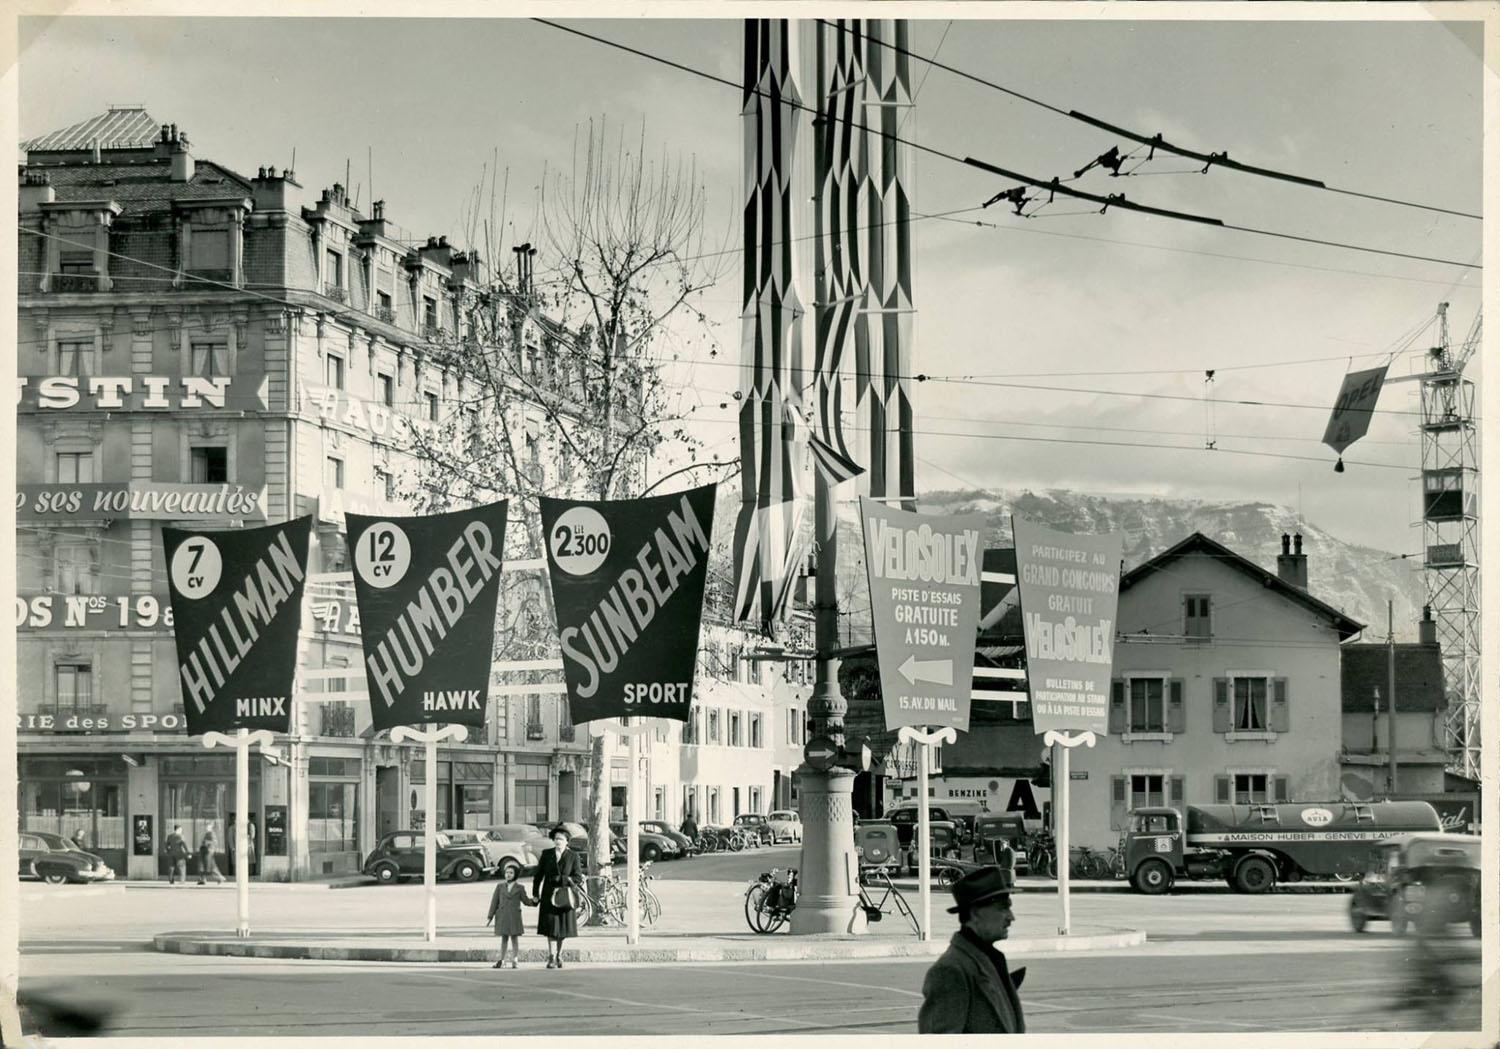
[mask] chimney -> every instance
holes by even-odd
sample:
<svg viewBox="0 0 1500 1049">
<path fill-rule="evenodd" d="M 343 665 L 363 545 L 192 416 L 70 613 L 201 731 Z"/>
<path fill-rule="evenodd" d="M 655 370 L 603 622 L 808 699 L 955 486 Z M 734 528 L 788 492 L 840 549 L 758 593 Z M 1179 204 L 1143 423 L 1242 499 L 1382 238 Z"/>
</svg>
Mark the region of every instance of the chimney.
<svg viewBox="0 0 1500 1049">
<path fill-rule="evenodd" d="M 290 170 L 285 170 L 279 176 L 275 167 L 271 165 L 259 170 L 256 177 L 252 179 L 254 209 L 259 212 L 284 212 L 288 210 L 291 202 L 291 189 L 301 189 L 300 184 L 295 181 Z"/>
<path fill-rule="evenodd" d="M 189 182 L 193 177 L 195 169 L 194 161 L 189 149 L 189 143 L 185 133 L 179 135 L 177 127 L 174 123 L 170 130 L 171 152 L 171 181 L 176 182 Z"/>
<path fill-rule="evenodd" d="M 1418 639 L 1420 644 L 1427 645 L 1437 645 L 1436 624 L 1432 617 L 1432 610 L 1430 605 L 1424 605 L 1422 619 L 1419 623 L 1419 632 Z"/>
<path fill-rule="evenodd" d="M 517 290 L 520 295 L 530 296 L 533 291 L 532 272 L 532 260 L 538 251 L 528 242 L 512 248 L 517 257 Z"/>
<path fill-rule="evenodd" d="M 1308 587 L 1308 572 L 1306 555 L 1302 551 L 1302 537 L 1300 533 L 1293 536 L 1283 533 L 1282 538 L 1282 551 L 1277 560 L 1277 574 L 1282 581 L 1305 591 Z"/>
<path fill-rule="evenodd" d="M 451 271 L 453 250 L 446 237 L 434 237 L 430 236 L 425 245 L 418 250 L 421 257 Z"/>
<path fill-rule="evenodd" d="M 51 184 L 49 175 L 43 171 L 28 171 L 24 171 L 19 191 L 19 207 L 22 212 L 35 211 L 41 204 L 54 202 L 55 198 L 55 190 Z"/>
</svg>

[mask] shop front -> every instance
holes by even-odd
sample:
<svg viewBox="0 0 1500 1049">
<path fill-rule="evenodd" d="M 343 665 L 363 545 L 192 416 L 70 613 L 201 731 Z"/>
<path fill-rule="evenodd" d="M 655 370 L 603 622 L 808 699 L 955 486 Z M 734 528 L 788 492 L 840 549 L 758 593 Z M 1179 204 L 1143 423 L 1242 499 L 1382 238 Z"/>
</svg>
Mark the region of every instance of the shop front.
<svg viewBox="0 0 1500 1049">
<path fill-rule="evenodd" d="M 232 838 L 235 828 L 235 757 L 231 754 L 175 754 L 159 757 L 157 773 L 159 798 L 157 811 L 161 842 L 177 826 L 193 852 L 189 867 L 190 873 L 197 875 L 202 843 L 212 831 L 214 863 L 226 877 L 235 874 L 236 855 Z M 249 872 L 252 879 L 259 875 L 262 862 L 261 828 L 266 826 L 265 814 L 261 810 L 261 761 L 249 764 L 249 833 L 254 834 L 254 846 L 250 855 Z M 168 872 L 168 861 L 163 848 L 157 848 L 157 874 L 164 877 Z"/>
<path fill-rule="evenodd" d="M 493 813 L 494 781 L 494 759 L 492 755 L 475 754 L 457 758 L 440 759 L 437 763 L 437 824 L 439 829 L 461 829 L 487 826 L 496 822 Z M 426 759 L 415 759 L 411 762 L 409 828 L 418 829 L 423 825 L 422 790 L 426 781 Z"/>
<path fill-rule="evenodd" d="M 65 755 L 21 756 L 19 763 L 19 829 L 23 832 L 42 832 L 59 835 L 79 844 L 86 851 L 96 854 L 121 878 L 128 869 L 129 830 L 125 800 L 128 766 L 120 755 Z"/>
</svg>

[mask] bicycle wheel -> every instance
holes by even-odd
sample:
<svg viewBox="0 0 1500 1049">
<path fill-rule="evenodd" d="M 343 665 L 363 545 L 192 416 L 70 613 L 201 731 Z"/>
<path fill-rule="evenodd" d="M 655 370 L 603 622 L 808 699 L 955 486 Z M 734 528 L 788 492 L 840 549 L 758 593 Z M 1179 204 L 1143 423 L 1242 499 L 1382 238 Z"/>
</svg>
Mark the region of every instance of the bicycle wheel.
<svg viewBox="0 0 1500 1049">
<path fill-rule="evenodd" d="M 592 898 L 584 893 L 576 893 L 576 921 L 580 927 L 588 925 L 592 919 L 595 908 Z"/>
<path fill-rule="evenodd" d="M 730 839 L 729 844 L 730 851 L 739 852 L 744 848 L 744 841 L 738 834 Z"/>
<path fill-rule="evenodd" d="M 1105 876 L 1107 869 L 1102 858 L 1095 854 L 1089 852 L 1081 858 L 1079 864 L 1079 873 L 1081 878 L 1089 880 L 1096 880 Z"/>
<path fill-rule="evenodd" d="M 641 901 L 641 922 L 648 927 L 654 926 L 661 916 L 661 903 L 654 893 L 648 889 L 643 891 Z"/>
<path fill-rule="evenodd" d="M 905 900 L 901 893 L 892 885 L 888 885 L 889 895 L 893 898 L 897 911 L 903 915 L 911 926 L 914 933 L 920 937 L 921 931 L 919 920 Z"/>
<path fill-rule="evenodd" d="M 756 883 L 750 887 L 746 894 L 745 905 L 746 920 L 753 932 L 763 934 L 774 932 L 782 923 L 768 906 L 769 887 L 764 883 Z"/>
</svg>

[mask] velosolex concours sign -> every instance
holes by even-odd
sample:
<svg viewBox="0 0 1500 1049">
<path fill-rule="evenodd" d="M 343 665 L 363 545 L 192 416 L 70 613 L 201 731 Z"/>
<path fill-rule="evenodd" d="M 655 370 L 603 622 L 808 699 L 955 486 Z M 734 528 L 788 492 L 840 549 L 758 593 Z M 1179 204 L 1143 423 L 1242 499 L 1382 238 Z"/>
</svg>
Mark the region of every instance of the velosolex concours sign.
<svg viewBox="0 0 1500 1049">
<path fill-rule="evenodd" d="M 622 716 L 647 716 L 688 720 L 691 705 L 713 516 L 715 486 L 706 486 L 679 494 L 620 501 L 591 502 L 541 498 L 541 513 L 571 715 L 574 724 Z"/>
<path fill-rule="evenodd" d="M 503 501 L 471 509 L 423 517 L 374 517 L 346 514 L 373 726 L 376 730 L 439 723 L 484 726 L 508 505 Z"/>
<path fill-rule="evenodd" d="M 1063 730 L 1106 733 L 1123 539 L 1121 535 L 1076 535 L 1053 530 L 1019 517 L 1012 517 L 1034 731 Z"/>
</svg>

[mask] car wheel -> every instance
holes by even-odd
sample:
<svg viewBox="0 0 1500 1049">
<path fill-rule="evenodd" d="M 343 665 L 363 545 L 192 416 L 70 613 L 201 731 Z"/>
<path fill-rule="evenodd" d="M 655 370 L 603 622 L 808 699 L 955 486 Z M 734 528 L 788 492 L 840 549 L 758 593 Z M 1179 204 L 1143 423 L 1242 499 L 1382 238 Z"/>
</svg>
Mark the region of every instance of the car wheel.
<svg viewBox="0 0 1500 1049">
<path fill-rule="evenodd" d="M 481 872 L 479 866 L 471 861 L 462 861 L 456 865 L 453 872 L 455 877 L 459 880 L 465 882 L 471 882 L 477 879 Z"/>
<path fill-rule="evenodd" d="M 1242 860 L 1235 870 L 1235 887 L 1239 892 L 1249 894 L 1263 894 L 1274 888 L 1276 880 L 1276 869 L 1269 860 L 1261 856 L 1249 856 Z"/>
<path fill-rule="evenodd" d="M 399 880 L 399 870 L 396 864 L 389 862 L 383 862 L 376 865 L 371 872 L 379 883 L 385 885 L 396 884 Z"/>
<path fill-rule="evenodd" d="M 1404 894 L 1394 894 L 1389 902 L 1391 931 L 1396 937 L 1402 937 L 1406 935 L 1409 925 L 1409 920 L 1405 908 Z"/>
<path fill-rule="evenodd" d="M 647 844 L 642 851 L 642 859 L 646 862 L 654 862 L 660 859 L 661 853 L 659 847 L 653 844 Z"/>
<path fill-rule="evenodd" d="M 1169 891 L 1173 878 L 1171 869 L 1164 860 L 1153 858 L 1144 861 L 1137 869 L 1133 881 L 1137 890 L 1147 895 L 1159 895 Z"/>
<path fill-rule="evenodd" d="M 1368 919 L 1364 912 L 1359 908 L 1356 901 L 1351 901 L 1350 914 L 1350 920 L 1353 930 L 1357 933 L 1363 933 L 1366 928 Z"/>
<path fill-rule="evenodd" d="M 67 883 L 68 877 L 66 873 L 49 870 L 44 873 L 41 876 L 46 883 L 50 885 L 62 885 Z"/>
</svg>

